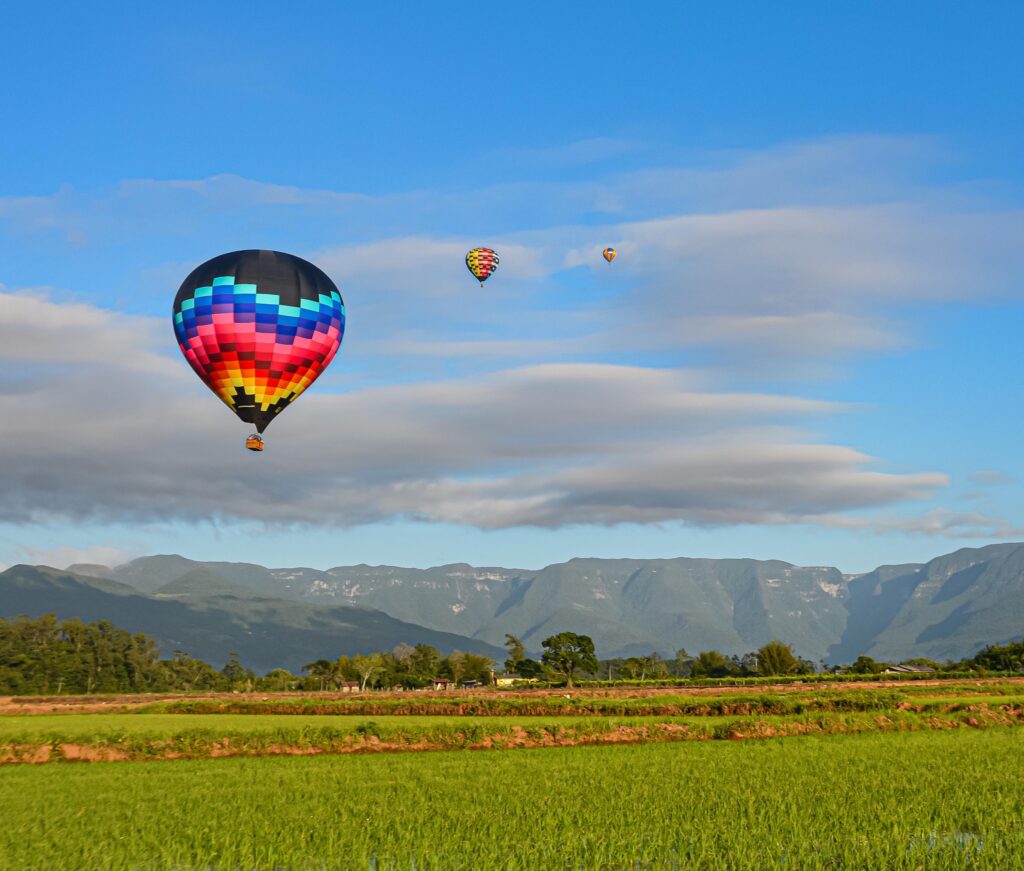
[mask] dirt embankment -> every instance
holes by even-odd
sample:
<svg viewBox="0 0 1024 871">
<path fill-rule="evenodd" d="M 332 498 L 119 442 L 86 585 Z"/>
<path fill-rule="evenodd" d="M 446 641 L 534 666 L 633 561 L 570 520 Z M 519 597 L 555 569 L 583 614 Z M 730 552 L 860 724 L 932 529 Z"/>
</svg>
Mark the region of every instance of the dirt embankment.
<svg viewBox="0 0 1024 871">
<path fill-rule="evenodd" d="M 737 694 L 786 694 L 837 690 L 902 689 L 913 687 L 962 688 L 968 686 L 981 692 L 989 685 L 1019 685 L 1024 689 L 1024 678 L 1001 677 L 968 681 L 931 680 L 850 682 L 832 681 L 789 682 L 776 684 L 694 687 L 659 686 L 655 687 L 633 686 L 565 689 L 561 688 L 498 690 L 488 688 L 441 691 L 423 690 L 413 691 L 319 692 L 131 694 L 100 696 L 0 696 L 0 714 L 126 712 L 159 702 L 230 702 L 234 701 L 289 702 L 312 699 L 325 702 L 368 700 L 378 701 L 399 700 L 414 702 L 493 699 L 533 701 L 570 696 L 575 701 L 610 699 L 639 699 L 666 696 L 719 696 Z"/>
<path fill-rule="evenodd" d="M 723 724 L 653 723 L 591 728 L 550 725 L 538 727 L 513 726 L 484 736 L 455 730 L 443 735 L 413 735 L 391 738 L 370 734 L 351 734 L 311 743 L 270 743 L 258 736 L 228 737 L 189 741 L 184 744 L 172 738 L 120 744 L 103 740 L 94 744 L 54 742 L 42 744 L 0 744 L 0 765 L 145 760 L 212 759 L 242 756 L 250 757 L 453 750 L 502 750 L 618 744 L 633 744 L 719 740 L 739 741 L 812 735 L 834 735 L 873 732 L 971 729 L 1024 726 L 1024 709 L 1011 706 L 972 705 L 941 712 L 917 713 L 906 707 L 868 717 L 820 717 L 799 719 L 741 720 Z"/>
</svg>

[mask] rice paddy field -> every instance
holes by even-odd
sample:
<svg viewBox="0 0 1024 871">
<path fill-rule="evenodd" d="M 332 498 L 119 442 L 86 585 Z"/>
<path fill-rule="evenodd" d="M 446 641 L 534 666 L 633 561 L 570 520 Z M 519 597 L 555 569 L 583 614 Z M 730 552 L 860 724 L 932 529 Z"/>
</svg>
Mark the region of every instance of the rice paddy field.
<svg viewBox="0 0 1024 871">
<path fill-rule="evenodd" d="M 168 699 L 107 705 L 14 701 L 0 708 L 0 868 L 37 869 L 456 869 L 1011 868 L 1024 865 L 1024 686 L 1010 682 L 942 686 L 716 694 L 537 695 L 410 698 L 246 698 Z M 394 712 L 425 704 L 446 713 L 381 713 L 389 704 Z"/>
</svg>

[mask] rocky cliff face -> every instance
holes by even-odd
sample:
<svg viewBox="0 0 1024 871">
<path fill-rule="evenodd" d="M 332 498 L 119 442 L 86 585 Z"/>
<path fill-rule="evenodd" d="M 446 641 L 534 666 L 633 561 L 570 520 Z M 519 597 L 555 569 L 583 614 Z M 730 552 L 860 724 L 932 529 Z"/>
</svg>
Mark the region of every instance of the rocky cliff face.
<svg viewBox="0 0 1024 871">
<path fill-rule="evenodd" d="M 777 637 L 792 644 L 803 657 L 848 662 L 864 652 L 881 660 L 925 656 L 941 659 L 968 656 L 985 644 L 1020 637 L 1024 631 L 1024 544 L 1001 544 L 940 556 L 926 564 L 884 566 L 860 576 L 844 576 L 833 567 L 801 567 L 775 560 L 677 558 L 664 560 L 575 559 L 536 571 L 455 564 L 425 569 L 359 565 L 320 570 L 308 568 L 271 568 L 241 563 L 198 563 L 179 556 L 146 557 L 116 568 L 82 566 L 81 573 L 130 585 L 153 595 L 197 598 L 243 591 L 311 606 L 364 605 L 405 622 L 499 646 L 508 631 L 517 635 L 535 652 L 545 636 L 566 629 L 592 635 L 602 656 L 712 649 L 741 654 Z"/>
</svg>

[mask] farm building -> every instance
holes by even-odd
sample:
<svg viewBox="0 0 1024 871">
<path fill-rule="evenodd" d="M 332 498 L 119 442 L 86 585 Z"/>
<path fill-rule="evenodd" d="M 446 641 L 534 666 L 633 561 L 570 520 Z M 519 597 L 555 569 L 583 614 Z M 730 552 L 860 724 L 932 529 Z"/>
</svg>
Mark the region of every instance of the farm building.
<svg viewBox="0 0 1024 871">
<path fill-rule="evenodd" d="M 902 674 L 919 673 L 926 674 L 935 673 L 935 669 L 927 666 L 905 665 L 893 665 L 886 668 L 883 672 L 885 674 Z"/>
<path fill-rule="evenodd" d="M 537 678 L 526 678 L 514 673 L 495 674 L 494 681 L 495 685 L 499 687 L 507 687 L 511 686 L 516 682 L 525 682 L 530 683 L 537 682 Z"/>
</svg>

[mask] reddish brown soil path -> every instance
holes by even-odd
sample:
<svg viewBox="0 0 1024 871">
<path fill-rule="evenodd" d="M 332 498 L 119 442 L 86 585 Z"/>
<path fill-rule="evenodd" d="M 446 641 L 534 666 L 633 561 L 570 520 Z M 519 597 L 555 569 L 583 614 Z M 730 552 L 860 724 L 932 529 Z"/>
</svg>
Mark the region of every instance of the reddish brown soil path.
<svg viewBox="0 0 1024 871">
<path fill-rule="evenodd" d="M 52 742 L 44 744 L 0 744 L 0 767 L 7 765 L 73 762 L 167 761 L 185 759 L 214 759 L 242 756 L 248 757 L 330 755 L 360 753 L 401 753 L 452 750 L 487 751 L 618 744 L 636 744 L 720 740 L 736 741 L 874 732 L 982 729 L 1020 725 L 1024 711 L 1003 706 L 997 710 L 978 705 L 967 714 L 924 717 L 918 720 L 894 719 L 880 714 L 870 722 L 849 724 L 817 721 L 738 721 L 721 730 L 711 732 L 676 723 L 653 723 L 649 725 L 621 725 L 606 731 L 527 729 L 518 726 L 468 743 L 457 744 L 425 738 L 416 741 L 383 739 L 372 735 L 350 735 L 319 745 L 260 744 L 254 745 L 227 737 L 191 747 L 186 751 L 174 748 L 170 742 L 156 739 L 149 746 Z"/>
</svg>

